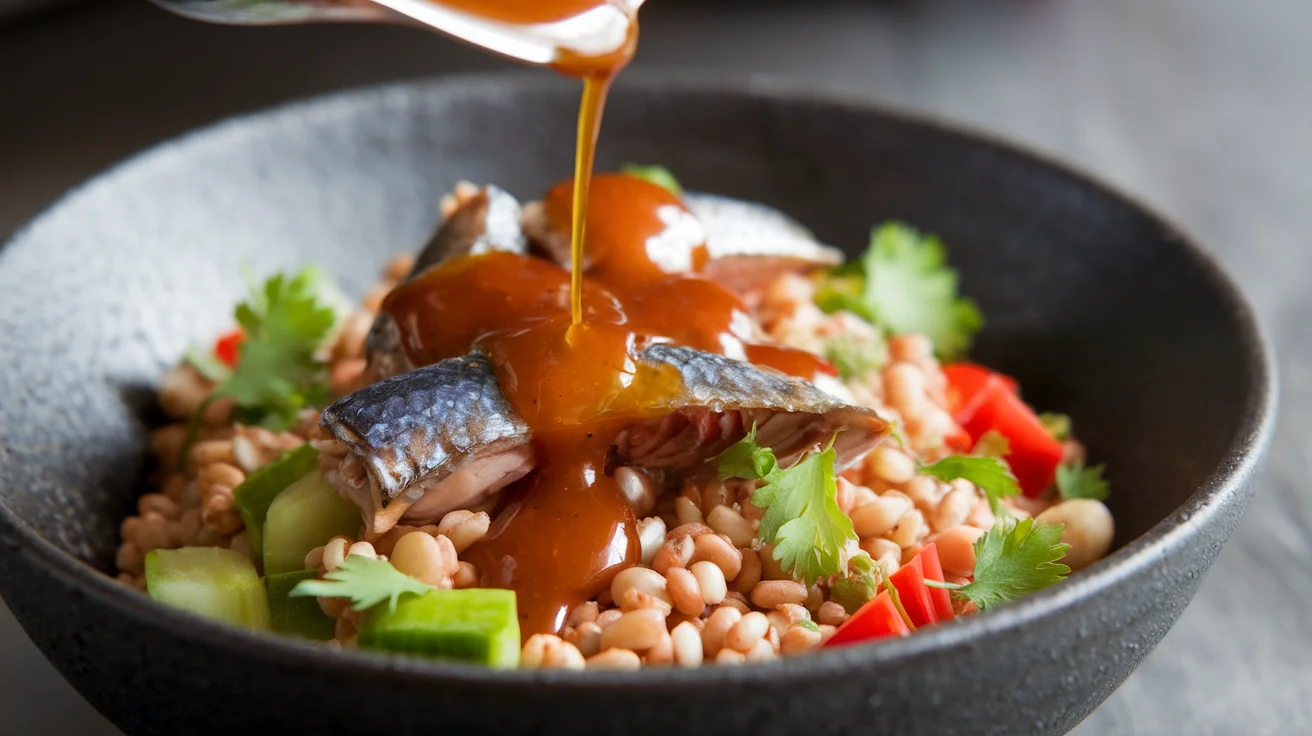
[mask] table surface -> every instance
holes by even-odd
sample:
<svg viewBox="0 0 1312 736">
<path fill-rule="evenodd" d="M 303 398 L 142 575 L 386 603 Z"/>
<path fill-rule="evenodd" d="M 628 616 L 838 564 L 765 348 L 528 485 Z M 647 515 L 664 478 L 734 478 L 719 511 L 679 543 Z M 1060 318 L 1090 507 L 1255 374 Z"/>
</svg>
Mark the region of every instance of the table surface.
<svg viewBox="0 0 1312 736">
<path fill-rule="evenodd" d="M 1254 303 L 1279 349 L 1283 398 L 1275 443 L 1251 509 L 1179 623 L 1124 686 L 1075 731 L 1079 734 L 1287 734 L 1312 730 L 1312 630 L 1302 619 L 1312 605 L 1312 497 L 1301 484 L 1312 471 L 1312 300 L 1302 283 L 1312 266 L 1312 83 L 1312 51 L 1304 33 L 1312 26 L 1312 4 L 1302 0 L 1153 0 L 910 1 L 819 4 L 759 1 L 747 11 L 727 2 L 648 4 L 637 66 L 711 69 L 786 75 L 988 129 L 1069 161 L 1148 202 L 1198 236 L 1235 276 Z M 403 28 L 351 27 L 237 30 L 191 24 L 167 16 L 139 0 L 101 0 L 0 28 L 0 237 L 79 180 L 156 141 L 231 114 L 331 89 L 399 78 L 505 65 L 456 44 Z M 47 664 L 0 605 L 0 709 L 12 734 L 117 734 Z"/>
</svg>

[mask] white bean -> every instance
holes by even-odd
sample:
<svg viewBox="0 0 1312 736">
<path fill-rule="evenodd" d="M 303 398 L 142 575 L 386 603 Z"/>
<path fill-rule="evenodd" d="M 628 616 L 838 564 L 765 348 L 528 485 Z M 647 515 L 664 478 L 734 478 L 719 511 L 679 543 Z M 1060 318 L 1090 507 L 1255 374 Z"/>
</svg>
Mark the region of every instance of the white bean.
<svg viewBox="0 0 1312 736">
<path fill-rule="evenodd" d="M 1071 545 L 1062 561 L 1076 571 L 1086 567 L 1106 555 L 1110 548 L 1114 537 L 1114 520 L 1111 513 L 1103 503 L 1090 499 L 1072 499 L 1058 504 L 1039 514 L 1036 520 L 1041 523 L 1065 525 L 1061 540 Z"/>
</svg>

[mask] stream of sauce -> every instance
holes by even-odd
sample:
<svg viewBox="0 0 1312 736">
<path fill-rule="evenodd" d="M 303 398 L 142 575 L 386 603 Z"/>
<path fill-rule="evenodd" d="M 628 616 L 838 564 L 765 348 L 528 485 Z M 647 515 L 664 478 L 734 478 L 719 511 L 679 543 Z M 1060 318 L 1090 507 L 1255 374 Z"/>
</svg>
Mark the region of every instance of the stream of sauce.
<svg viewBox="0 0 1312 736">
<path fill-rule="evenodd" d="M 506 490 L 488 536 L 463 555 L 479 568 L 482 586 L 516 590 L 522 635 L 561 631 L 571 610 L 606 589 L 615 574 L 640 560 L 637 520 L 618 482 L 606 472 L 606 461 L 618 433 L 638 419 L 660 416 L 684 388 L 676 371 L 641 366 L 633 357 L 653 341 L 667 341 L 768 366 L 809 379 L 833 367 L 806 352 L 753 344 L 752 320 L 736 295 L 697 274 L 709 258 L 700 226 L 676 195 L 644 180 L 615 174 L 592 175 L 595 146 L 609 84 L 632 56 L 637 42 L 637 18 L 631 13 L 626 43 L 601 57 L 564 56 L 554 66 L 558 72 L 583 79 L 574 178 L 550 188 L 542 201 L 552 232 L 571 233 L 571 270 L 538 257 L 496 252 L 458 258 L 431 270 L 395 290 L 382 306 L 398 323 L 407 354 L 419 366 L 481 349 L 491 359 L 508 402 L 532 429 L 538 462 L 533 472 Z M 559 20 L 607 3 L 596 0 L 443 0 L 448 4 L 505 21 L 535 23 Z"/>
<path fill-rule="evenodd" d="M 596 146 L 607 96 L 612 81 L 632 59 L 637 48 L 638 34 L 637 7 L 642 0 L 437 0 L 447 6 L 495 21 L 523 26 L 567 23 L 589 14 L 601 13 L 611 10 L 613 15 L 625 18 L 623 38 L 616 46 L 598 53 L 585 53 L 561 48 L 550 66 L 560 74 L 582 80 L 583 91 L 578 117 L 572 207 L 572 252 L 575 264 L 580 261 L 584 250 L 585 232 L 583 227 L 589 205 L 589 192 Z M 579 325 L 583 320 L 581 268 L 572 269 L 570 308 L 572 324 Z"/>
</svg>

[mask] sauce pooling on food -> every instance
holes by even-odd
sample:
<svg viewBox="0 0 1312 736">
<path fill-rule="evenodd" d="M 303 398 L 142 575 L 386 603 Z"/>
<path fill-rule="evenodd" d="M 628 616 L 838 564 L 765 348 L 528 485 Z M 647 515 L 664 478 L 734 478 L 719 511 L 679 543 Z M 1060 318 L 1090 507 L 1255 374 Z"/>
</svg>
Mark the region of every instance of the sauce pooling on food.
<svg viewBox="0 0 1312 736">
<path fill-rule="evenodd" d="M 518 595 L 523 632 L 560 631 L 570 610 L 604 590 L 615 573 L 639 560 L 636 516 L 607 464 L 617 433 L 637 419 L 669 413 L 667 399 L 684 389 L 678 373 L 639 365 L 634 356 L 651 343 L 668 342 L 768 366 L 809 380 L 833 368 L 811 353 L 754 343 L 753 323 L 738 296 L 697 274 L 707 259 L 698 224 L 676 196 L 661 187 L 633 177 L 609 174 L 595 178 L 586 226 L 589 248 L 580 264 L 584 322 L 574 325 L 570 311 L 570 274 L 545 259 L 501 251 L 462 257 L 434 268 L 393 292 L 382 307 L 399 325 L 407 355 L 418 366 L 481 349 L 491 360 L 508 401 L 532 429 L 539 462 L 534 471 L 507 491 L 488 538 L 466 553 L 481 572 L 483 586 L 512 588 Z M 548 192 L 544 202 L 547 218 L 563 228 L 573 184 L 565 181 Z"/>
</svg>

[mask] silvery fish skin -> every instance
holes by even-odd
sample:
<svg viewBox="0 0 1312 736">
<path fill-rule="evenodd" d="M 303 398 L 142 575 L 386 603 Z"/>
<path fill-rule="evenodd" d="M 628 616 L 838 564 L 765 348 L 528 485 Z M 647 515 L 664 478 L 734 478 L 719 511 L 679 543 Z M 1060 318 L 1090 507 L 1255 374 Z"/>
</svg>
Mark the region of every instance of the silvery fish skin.
<svg viewBox="0 0 1312 736">
<path fill-rule="evenodd" d="M 763 204 L 711 194 L 686 192 L 682 196 L 684 204 L 701 222 L 706 233 L 709 256 L 712 261 L 737 256 L 777 256 L 794 258 L 820 266 L 834 266 L 842 262 L 844 256 L 840 250 L 820 243 L 811 231 L 794 219 L 778 210 Z"/>
<path fill-rule="evenodd" d="M 334 403 L 321 413 L 321 425 L 348 448 L 349 454 L 337 468 L 326 468 L 325 477 L 341 494 L 361 507 L 368 537 L 376 537 L 400 522 L 418 525 L 435 523 L 451 510 L 469 508 L 527 474 L 535 464 L 530 430 L 508 405 L 488 359 L 474 352 L 465 357 L 449 359 L 367 386 Z M 363 473 L 352 467 L 352 462 L 363 467 Z"/>
<path fill-rule="evenodd" d="M 523 254 L 527 252 L 527 240 L 521 228 L 521 206 L 513 196 L 489 184 L 472 196 L 460 202 L 457 208 L 438 228 L 419 254 L 408 280 L 435 266 L 457 257 L 496 251 L 503 251 Z M 399 328 L 390 316 L 381 312 L 372 327 L 366 343 L 369 362 L 367 377 L 372 381 L 399 375 L 414 368 L 403 350 Z"/>
<path fill-rule="evenodd" d="M 759 444 L 773 448 L 781 464 L 789 465 L 814 448 L 833 440 L 839 471 L 856 462 L 887 436 L 891 427 L 874 409 L 845 403 L 804 380 L 727 357 L 669 344 L 655 344 L 640 352 L 637 363 L 653 368 L 674 368 L 684 387 L 658 404 L 658 409 L 669 409 L 668 415 L 637 421 L 618 435 L 608 466 L 632 466 L 686 476 L 714 471 L 708 464 L 755 426 Z"/>
<path fill-rule="evenodd" d="M 839 265 L 845 258 L 840 250 L 823 244 L 805 227 L 784 213 L 763 204 L 703 193 L 685 192 L 683 202 L 702 224 L 706 234 L 709 260 L 702 272 L 704 276 L 741 295 L 751 295 L 785 272 L 806 273 Z"/>
<path fill-rule="evenodd" d="M 493 185 L 486 185 L 471 197 L 460 202 L 454 212 L 440 226 L 418 256 L 410 278 L 420 274 L 429 268 L 461 255 L 475 255 L 492 251 L 527 252 L 527 241 L 521 228 L 522 210 L 520 204 L 512 195 Z"/>
</svg>

